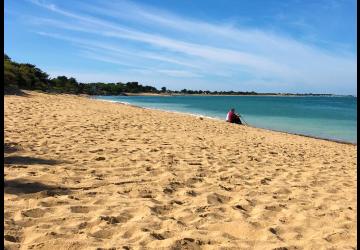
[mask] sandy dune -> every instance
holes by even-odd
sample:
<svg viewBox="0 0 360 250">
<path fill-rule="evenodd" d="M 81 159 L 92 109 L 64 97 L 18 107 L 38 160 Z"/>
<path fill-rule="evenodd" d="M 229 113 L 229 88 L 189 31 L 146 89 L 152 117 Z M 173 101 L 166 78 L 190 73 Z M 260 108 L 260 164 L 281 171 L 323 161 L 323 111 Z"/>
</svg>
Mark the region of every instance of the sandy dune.
<svg viewBox="0 0 360 250">
<path fill-rule="evenodd" d="M 356 223 L 357 203 L 356 196 L 357 150 L 355 146 L 235 125 L 219 121 L 139 108 L 67 95 L 51 95 L 29 92 L 26 96 L 5 96 L 5 198 L 4 243 L 7 249 L 223 249 L 356 249 Z"/>
</svg>

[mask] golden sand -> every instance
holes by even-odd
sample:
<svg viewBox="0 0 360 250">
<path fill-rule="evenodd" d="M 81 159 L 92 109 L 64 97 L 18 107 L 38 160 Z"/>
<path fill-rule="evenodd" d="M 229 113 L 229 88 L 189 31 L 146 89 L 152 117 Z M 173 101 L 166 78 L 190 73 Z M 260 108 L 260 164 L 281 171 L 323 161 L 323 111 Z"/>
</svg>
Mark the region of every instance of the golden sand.
<svg viewBox="0 0 360 250">
<path fill-rule="evenodd" d="M 209 119 L 202 119 L 187 115 L 145 109 L 69 95 L 51 95 L 29 92 L 27 96 L 5 96 L 5 180 L 4 243 L 7 249 L 94 249 L 98 248 L 131 249 L 356 249 L 356 219 L 357 203 L 356 196 L 357 150 L 356 146 L 236 125 Z"/>
</svg>

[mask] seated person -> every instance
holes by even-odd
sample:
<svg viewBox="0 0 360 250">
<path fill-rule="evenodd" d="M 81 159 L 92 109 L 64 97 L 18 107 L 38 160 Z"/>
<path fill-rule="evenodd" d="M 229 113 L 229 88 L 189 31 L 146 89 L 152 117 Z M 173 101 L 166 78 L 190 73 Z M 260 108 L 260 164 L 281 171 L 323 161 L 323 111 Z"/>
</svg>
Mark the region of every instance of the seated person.
<svg viewBox="0 0 360 250">
<path fill-rule="evenodd" d="M 231 123 L 242 124 L 240 119 L 239 114 L 238 116 L 235 112 L 235 109 L 233 108 L 231 108 L 227 115 L 226 120 L 226 121 Z"/>
</svg>

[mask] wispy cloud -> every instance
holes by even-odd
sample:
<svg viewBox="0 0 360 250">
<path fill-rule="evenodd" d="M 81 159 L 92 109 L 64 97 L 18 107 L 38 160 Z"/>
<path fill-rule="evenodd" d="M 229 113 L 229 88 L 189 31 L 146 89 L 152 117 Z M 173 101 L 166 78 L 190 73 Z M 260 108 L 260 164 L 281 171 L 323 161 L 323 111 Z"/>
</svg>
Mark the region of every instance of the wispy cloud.
<svg viewBox="0 0 360 250">
<path fill-rule="evenodd" d="M 89 51 L 82 51 L 81 54 L 85 57 L 96 60 L 110 63 L 122 66 L 128 66 L 131 71 L 135 72 L 139 72 L 147 74 L 152 73 L 158 73 L 174 77 L 180 77 L 184 78 L 195 77 L 201 77 L 201 75 L 190 71 L 182 70 L 165 69 L 159 68 L 147 67 L 139 66 L 139 63 L 136 63 L 136 61 L 132 63 L 127 63 L 123 61 L 125 60 L 120 60 L 123 58 L 116 58 L 116 56 L 105 56 Z"/>
<path fill-rule="evenodd" d="M 287 66 L 281 66 L 263 57 L 241 51 L 214 47 L 202 44 L 192 43 L 177 40 L 158 35 L 135 31 L 131 29 L 121 27 L 120 25 L 116 26 L 108 22 L 98 20 L 97 18 L 90 18 L 60 10 L 54 7 L 49 9 L 73 18 L 83 21 L 85 20 L 97 26 L 98 29 L 71 25 L 62 24 L 59 22 L 48 22 L 48 24 L 52 24 L 62 28 L 91 33 L 99 34 L 103 36 L 110 37 L 133 40 L 153 45 L 173 51 L 183 53 L 191 56 L 195 56 L 210 60 L 215 60 L 221 63 L 239 64 L 260 70 L 273 71 L 283 71 Z"/>
<path fill-rule="evenodd" d="M 32 17 L 32 24 L 44 29 L 37 34 L 67 41 L 76 45 L 85 57 L 110 63 L 132 67 L 141 70 L 141 61 L 148 65 L 155 61 L 167 64 L 167 68 L 143 67 L 147 69 L 142 73 L 161 74 L 166 74 L 171 77 L 190 78 L 208 77 L 212 83 L 211 76 L 222 76 L 232 81 L 240 87 L 246 82 L 253 84 L 256 88 L 256 82 L 264 82 L 264 78 L 270 82 L 287 83 L 294 86 L 315 84 L 319 89 L 335 89 L 337 85 L 345 84 L 354 90 L 356 86 L 356 56 L 351 53 L 342 53 L 325 50 L 313 45 L 298 41 L 293 38 L 257 29 L 245 28 L 237 28 L 227 23 L 211 23 L 182 17 L 166 11 L 147 6 L 125 1 L 113 3 L 101 1 L 91 5 L 82 4 L 80 9 L 67 10 L 49 2 L 37 0 L 29 0 L 32 4 L 57 14 L 51 19 L 47 18 Z M 65 32 L 78 32 L 78 37 L 68 36 Z M 301 19 L 293 25 L 309 25 Z M 55 28 L 57 32 L 47 32 L 46 27 Z M 133 58 L 134 63 L 129 63 L 123 59 Z M 84 38 L 79 34 L 86 34 L 93 37 Z M 138 43 L 135 50 L 133 43 Z"/>
<path fill-rule="evenodd" d="M 78 45 L 82 48 L 89 49 L 95 50 L 96 48 L 98 53 L 115 53 L 118 55 L 125 55 L 134 57 L 150 59 L 152 60 L 161 61 L 184 66 L 191 68 L 195 68 L 199 69 L 201 66 L 196 64 L 196 63 L 179 59 L 172 58 L 160 55 L 155 53 L 142 50 L 135 50 L 128 48 L 123 48 L 118 45 L 113 45 L 102 42 L 95 42 L 91 40 L 75 38 L 67 36 L 54 33 L 44 32 L 35 32 L 40 35 L 51 37 L 71 42 Z M 67 24 L 56 22 L 56 25 L 64 28 Z M 49 21 L 45 19 L 38 19 L 36 23 L 40 22 L 45 23 Z M 55 22 L 51 21 L 49 22 L 55 25 Z"/>
<path fill-rule="evenodd" d="M 179 77 L 193 78 L 194 77 L 201 77 L 201 75 L 191 72 L 183 70 L 173 70 L 159 69 L 158 72 L 166 74 L 170 76 Z"/>
</svg>

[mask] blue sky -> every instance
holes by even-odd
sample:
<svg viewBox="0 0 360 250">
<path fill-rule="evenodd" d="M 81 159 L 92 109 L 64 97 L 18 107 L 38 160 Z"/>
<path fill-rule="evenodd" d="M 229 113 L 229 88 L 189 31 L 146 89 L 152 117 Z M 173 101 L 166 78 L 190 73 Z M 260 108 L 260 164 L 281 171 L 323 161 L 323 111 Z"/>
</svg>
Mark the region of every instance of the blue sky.
<svg viewBox="0 0 360 250">
<path fill-rule="evenodd" d="M 5 0 L 5 33 L 4 46 L 5 52 L 15 61 L 35 64 L 53 77 L 60 75 L 72 76 L 81 82 L 118 82 L 137 81 L 160 88 L 164 86 L 170 89 L 236 90 L 243 91 L 272 92 L 355 94 L 357 77 L 356 0 L 302 0 L 242 1 L 188 0 L 168 1 L 164 0 L 120 1 L 91 0 L 87 1 L 25 0 Z"/>
</svg>

